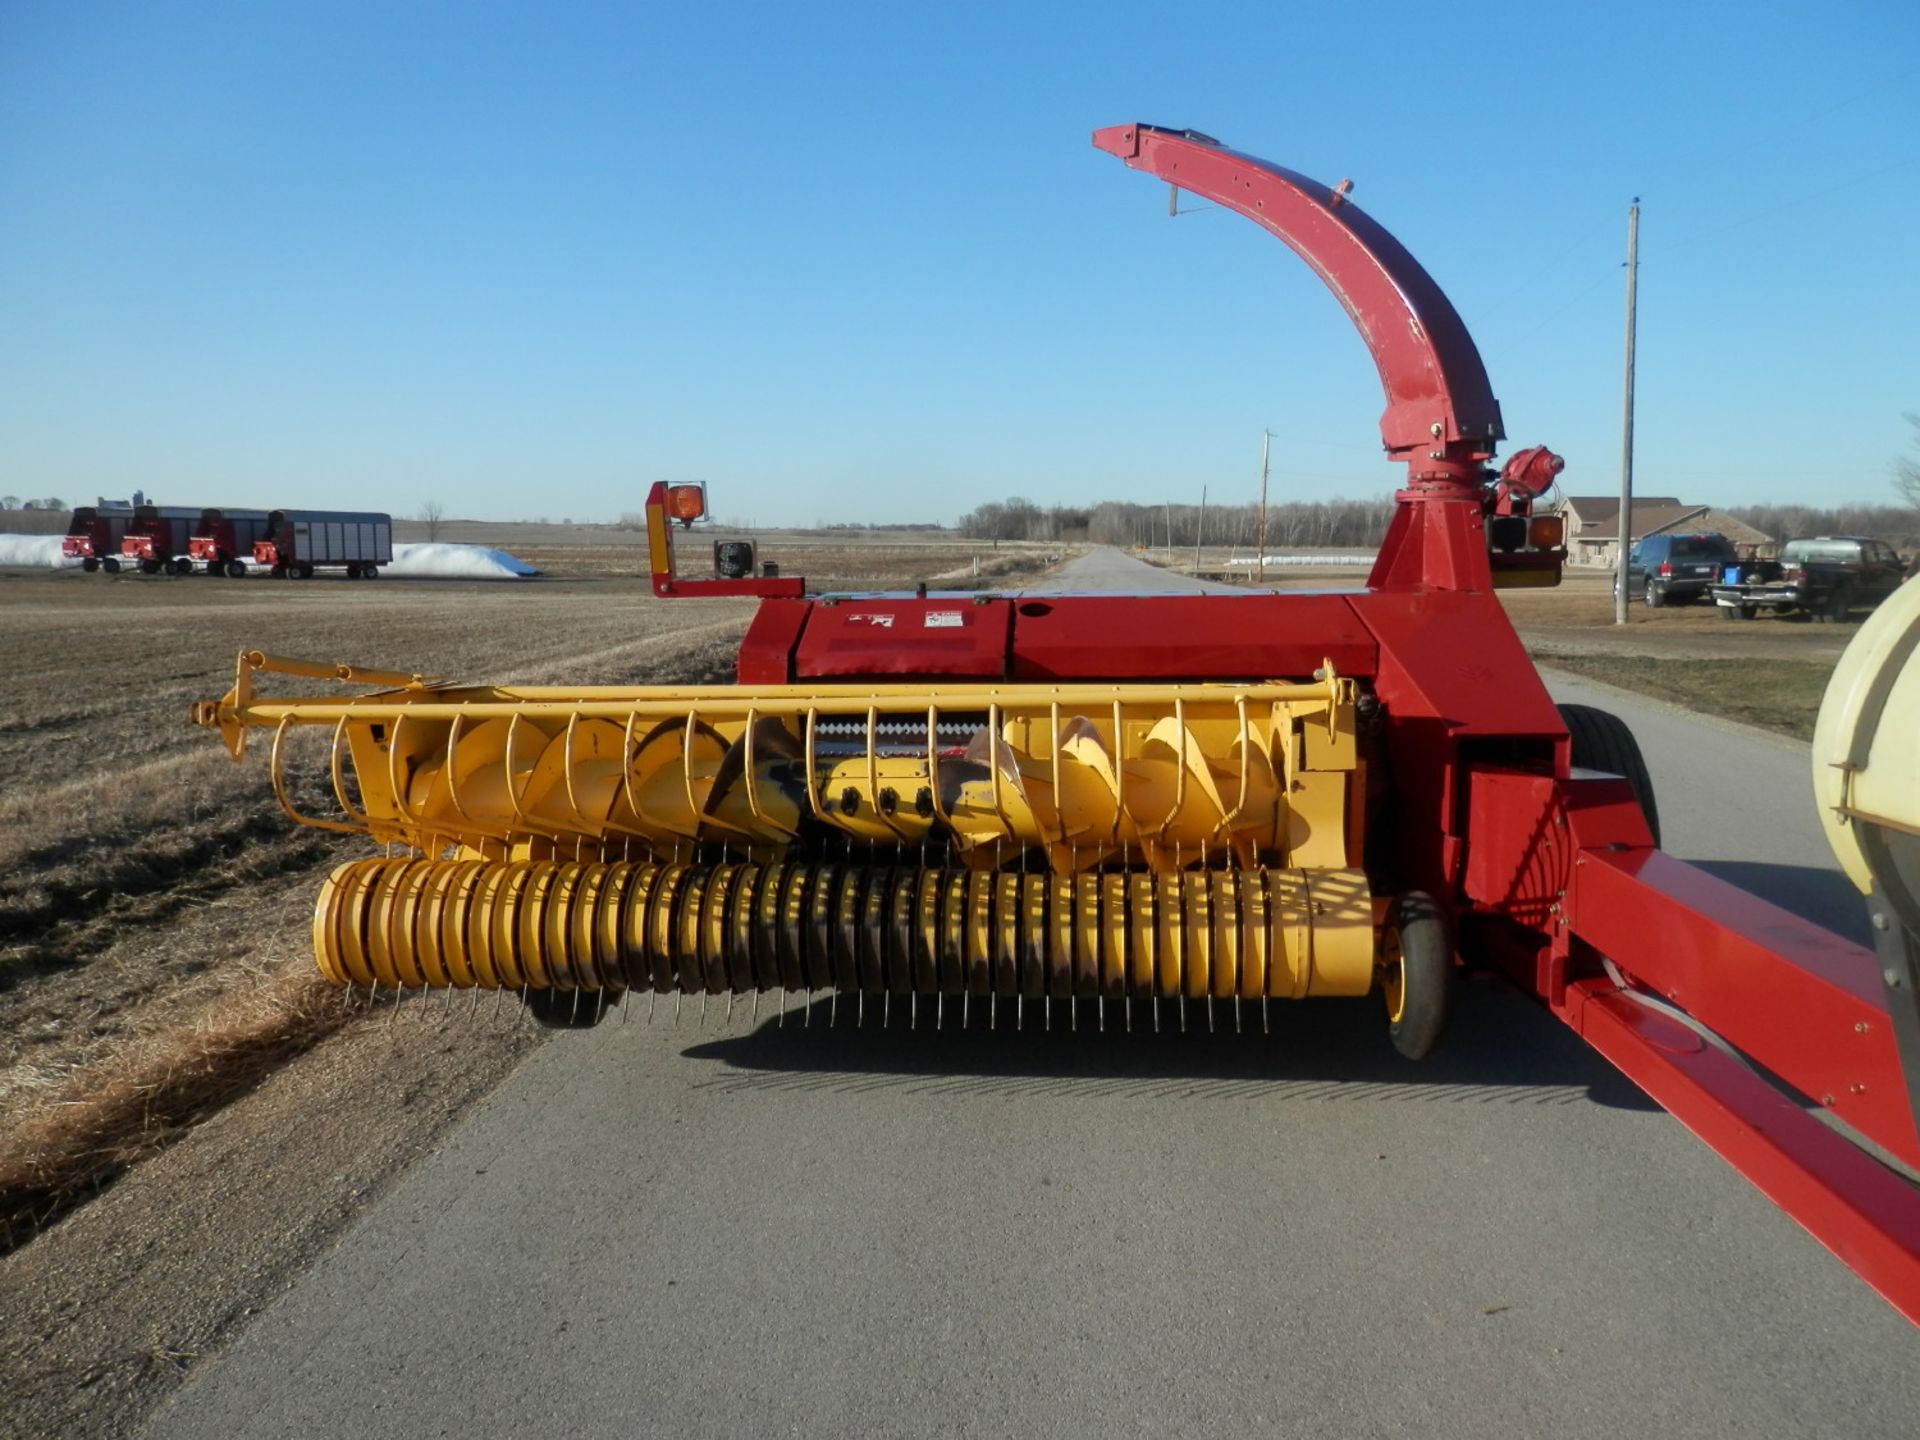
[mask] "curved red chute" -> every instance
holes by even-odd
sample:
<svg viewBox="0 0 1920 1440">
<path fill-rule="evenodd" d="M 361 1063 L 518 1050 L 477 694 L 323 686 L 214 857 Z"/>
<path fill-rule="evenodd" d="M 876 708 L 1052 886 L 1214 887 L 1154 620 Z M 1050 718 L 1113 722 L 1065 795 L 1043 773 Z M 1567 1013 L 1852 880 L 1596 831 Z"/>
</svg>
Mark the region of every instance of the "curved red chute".
<svg viewBox="0 0 1920 1440">
<path fill-rule="evenodd" d="M 1416 478 L 1433 462 L 1435 473 L 1459 477 L 1466 467 L 1488 457 L 1504 434 L 1499 410 L 1477 349 L 1461 318 L 1433 280 L 1394 237 L 1345 197 L 1346 183 L 1336 190 L 1272 163 L 1233 151 L 1195 132 L 1132 124 L 1095 130 L 1092 143 L 1128 164 L 1248 217 L 1280 238 L 1316 271 L 1349 314 L 1375 361 L 1388 404 L 1380 422 L 1383 439 L 1393 458 L 1408 461 Z"/>
</svg>

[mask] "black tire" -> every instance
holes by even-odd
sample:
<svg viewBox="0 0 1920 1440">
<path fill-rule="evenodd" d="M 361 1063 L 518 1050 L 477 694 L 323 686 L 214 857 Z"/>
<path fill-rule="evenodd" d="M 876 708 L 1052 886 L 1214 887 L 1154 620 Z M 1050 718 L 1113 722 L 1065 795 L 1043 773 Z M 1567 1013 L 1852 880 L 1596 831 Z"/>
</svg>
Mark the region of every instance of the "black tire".
<svg viewBox="0 0 1920 1440">
<path fill-rule="evenodd" d="M 1667 592 L 1650 578 L 1645 581 L 1643 592 L 1643 600 L 1645 605 L 1650 608 L 1661 608 L 1667 603 Z"/>
<path fill-rule="evenodd" d="M 378 566 L 372 563 L 368 563 L 362 566 L 361 575 L 363 579 L 372 580 L 378 578 L 379 574 Z"/>
<path fill-rule="evenodd" d="M 357 563 L 350 563 L 345 568 L 345 578 L 349 580 L 356 580 L 360 578 L 361 574 L 360 568 Z"/>
<path fill-rule="evenodd" d="M 118 574 L 122 568 L 119 559 L 112 557 L 107 557 L 101 561 L 102 569 L 109 574 Z"/>
<path fill-rule="evenodd" d="M 1661 830 L 1653 785 L 1638 743 L 1627 725 L 1612 713 L 1590 706 L 1569 704 L 1556 707 L 1571 736 L 1571 764 L 1575 767 L 1619 775 L 1626 779 L 1638 800 L 1655 846 L 1661 844 Z"/>
<path fill-rule="evenodd" d="M 85 557 L 82 561 L 82 567 L 84 572 L 89 573 L 93 573 L 99 570 L 101 562 L 98 558 L 92 557 Z"/>
<path fill-rule="evenodd" d="M 1750 621 L 1756 618 L 1758 607 L 1753 605 L 1741 605 L 1736 608 L 1736 612 L 1740 620 Z"/>
<path fill-rule="evenodd" d="M 271 567 L 270 572 L 270 577 L 274 579 L 284 579 L 289 578 L 290 573 L 287 567 L 277 564 Z"/>
<path fill-rule="evenodd" d="M 1412 891 L 1397 898 L 1381 934 L 1382 990 L 1387 1009 L 1391 1042 L 1403 1058 L 1423 1060 L 1440 1042 L 1449 1016 L 1454 978 L 1451 943 L 1442 907 L 1424 892 Z"/>
<path fill-rule="evenodd" d="M 148 559 L 139 562 L 139 567 L 141 572 L 148 575 L 157 574 L 162 570 L 162 561 Z"/>
<path fill-rule="evenodd" d="M 1835 587 L 1828 598 L 1823 617 L 1829 623 L 1837 624 L 1846 622 L 1852 602 L 1852 592 L 1849 586 L 1843 584 Z"/>
<path fill-rule="evenodd" d="M 299 578 L 304 580 L 313 578 L 315 574 L 315 567 L 310 563 L 303 563 L 299 568 Z"/>
<path fill-rule="evenodd" d="M 527 990 L 524 1003 L 527 1014 L 536 1024 L 544 1028 L 570 1030 L 593 1028 L 609 1013 L 620 997 L 617 992 L 579 991 L 549 988 Z"/>
<path fill-rule="evenodd" d="M 244 562 L 236 558 L 227 561 L 224 569 L 227 577 L 233 579 L 241 579 L 246 577 L 247 567 Z"/>
</svg>

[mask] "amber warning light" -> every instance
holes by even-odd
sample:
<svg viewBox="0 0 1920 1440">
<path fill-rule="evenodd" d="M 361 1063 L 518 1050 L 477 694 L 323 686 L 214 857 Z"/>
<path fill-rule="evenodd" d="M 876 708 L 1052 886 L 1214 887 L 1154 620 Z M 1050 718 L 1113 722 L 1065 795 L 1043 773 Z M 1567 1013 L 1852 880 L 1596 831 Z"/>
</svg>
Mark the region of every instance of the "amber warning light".
<svg viewBox="0 0 1920 1440">
<path fill-rule="evenodd" d="M 668 487 L 666 491 L 666 508 L 670 518 L 689 528 L 697 520 L 704 518 L 707 512 L 704 484 L 682 484 Z"/>
</svg>

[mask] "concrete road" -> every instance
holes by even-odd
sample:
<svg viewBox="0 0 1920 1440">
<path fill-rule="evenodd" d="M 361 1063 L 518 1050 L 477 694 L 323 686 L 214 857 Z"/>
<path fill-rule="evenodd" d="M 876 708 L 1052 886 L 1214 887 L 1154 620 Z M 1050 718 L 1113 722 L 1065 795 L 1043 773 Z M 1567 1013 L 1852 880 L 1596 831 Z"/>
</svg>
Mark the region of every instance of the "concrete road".
<svg viewBox="0 0 1920 1440">
<path fill-rule="evenodd" d="M 1396 1059 L 1372 1003 L 1322 1002 L 1274 1010 L 1274 1034 L 1122 1032 L 946 1032 L 813 1027 L 618 1023 L 547 1046 L 360 1224 L 333 1255 L 159 1416 L 157 1436 L 676 1435 L 1193 1435 L 1910 1436 L 1920 1409 L 1916 1332 L 1748 1185 L 1551 1019 L 1511 996 L 1472 986 L 1444 1051 L 1420 1066 Z M 1803 747 L 1556 683 L 1560 697 L 1609 704 L 1637 728 L 1659 788 L 1669 848 L 1817 919 L 1859 933 L 1856 909 L 1815 831 Z"/>
</svg>

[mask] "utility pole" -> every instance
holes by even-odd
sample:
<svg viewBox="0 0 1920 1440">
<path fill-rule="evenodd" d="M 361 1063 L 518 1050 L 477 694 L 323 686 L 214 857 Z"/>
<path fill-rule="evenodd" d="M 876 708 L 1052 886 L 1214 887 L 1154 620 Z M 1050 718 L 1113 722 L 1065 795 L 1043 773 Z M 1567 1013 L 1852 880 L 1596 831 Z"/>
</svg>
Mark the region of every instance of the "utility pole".
<svg viewBox="0 0 1920 1440">
<path fill-rule="evenodd" d="M 1639 202 L 1636 196 L 1629 210 L 1628 224 L 1625 333 L 1623 439 L 1619 514 L 1615 622 L 1618 626 L 1627 624 L 1629 609 L 1629 557 L 1631 542 L 1631 512 L 1633 464 L 1634 398 L 1637 282 L 1637 245 L 1639 222 Z"/>
<path fill-rule="evenodd" d="M 1196 536 L 1194 552 L 1194 569 L 1198 571 L 1201 561 L 1201 549 L 1203 541 L 1207 496 L 1207 487 L 1203 485 Z"/>
<path fill-rule="evenodd" d="M 1266 545 L 1268 488 L 1271 430 L 1263 429 L 1260 499 L 1256 529 L 1256 571 L 1257 583 L 1264 584 L 1264 557 Z"/>
</svg>

